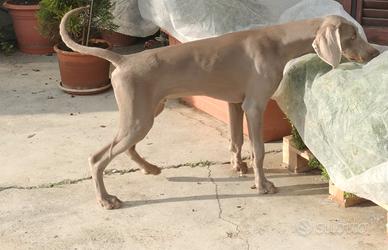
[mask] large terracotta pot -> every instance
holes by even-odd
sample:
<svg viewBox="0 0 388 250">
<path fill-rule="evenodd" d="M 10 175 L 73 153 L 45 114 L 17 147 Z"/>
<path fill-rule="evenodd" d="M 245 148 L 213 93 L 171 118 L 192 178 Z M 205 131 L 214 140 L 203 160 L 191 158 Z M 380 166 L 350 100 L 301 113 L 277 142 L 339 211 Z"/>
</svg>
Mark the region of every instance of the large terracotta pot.
<svg viewBox="0 0 388 250">
<path fill-rule="evenodd" d="M 41 35 L 38 31 L 38 22 L 36 17 L 36 13 L 39 8 L 39 5 L 18 5 L 9 3 L 9 1 L 4 2 L 4 7 L 8 9 L 13 21 L 13 24 L 17 40 L 18 46 L 21 51 L 25 53 L 32 54 L 44 54 L 53 53 L 53 47 L 49 40 Z"/>
<path fill-rule="evenodd" d="M 280 109 L 275 101 L 270 100 L 267 105 L 266 109 L 264 113 L 263 134 L 263 138 L 265 142 L 273 141 L 278 140 L 283 137 L 291 134 L 291 127 L 284 113 Z M 204 96 L 191 96 L 189 97 L 181 98 L 184 102 L 226 123 L 229 123 L 229 119 L 228 106 L 227 102 Z M 248 136 L 248 131 L 246 119 L 244 117 L 244 133 Z"/>
<path fill-rule="evenodd" d="M 115 47 L 120 47 L 129 46 L 135 44 L 136 40 L 136 37 L 134 37 L 120 33 L 113 31 L 103 30 L 101 33 L 103 39 L 109 42 Z"/>
<path fill-rule="evenodd" d="M 62 50 L 59 45 L 55 45 L 54 49 L 57 54 L 60 70 L 61 79 L 60 88 L 68 93 L 78 95 L 88 95 L 103 92 L 111 87 L 109 75 L 110 63 L 109 61 L 90 55 L 84 55 L 77 52 L 67 51 Z M 107 45 L 107 49 L 111 49 L 113 47 L 109 42 L 95 38 L 94 42 L 99 43 L 104 43 Z"/>
</svg>

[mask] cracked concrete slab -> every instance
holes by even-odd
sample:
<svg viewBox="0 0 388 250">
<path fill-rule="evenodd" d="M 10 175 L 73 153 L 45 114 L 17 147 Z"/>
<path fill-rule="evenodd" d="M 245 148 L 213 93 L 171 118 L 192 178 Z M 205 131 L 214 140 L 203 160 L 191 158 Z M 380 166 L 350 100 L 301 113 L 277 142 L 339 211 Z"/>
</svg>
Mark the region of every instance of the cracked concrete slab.
<svg viewBox="0 0 388 250">
<path fill-rule="evenodd" d="M 0 187 L 0 249 L 269 249 L 332 249 L 334 242 L 337 249 L 385 249 L 385 211 L 377 206 L 369 206 L 341 209 L 327 199 L 327 184 L 314 175 L 296 175 L 288 173 L 281 165 L 281 142 L 267 143 L 265 162 L 267 175 L 280 189 L 279 194 L 259 196 L 250 188 L 253 184 L 252 168 L 247 176 L 240 177 L 225 163 L 229 160 L 227 127 L 223 123 L 174 101 L 169 102 L 165 111 L 156 119 L 155 126 L 147 137 L 138 147 L 140 153 L 153 163 L 165 168 L 160 176 L 143 176 L 124 154 L 113 161 L 105 175 L 108 190 L 124 201 L 124 209 L 112 211 L 106 211 L 97 206 L 87 164 L 87 156 L 112 140 L 117 124 L 116 106 L 112 91 L 95 96 L 73 97 L 60 91 L 58 87 L 59 75 L 55 56 L 27 56 L 19 53 L 10 57 L 0 57 Z M 243 155 L 249 155 L 246 146 Z"/>
<path fill-rule="evenodd" d="M 259 196 L 251 189 L 253 174 L 241 178 L 225 165 L 215 165 L 209 167 L 211 171 L 206 167 L 186 167 L 164 170 L 160 176 L 146 176 L 138 172 L 122 175 L 113 175 L 105 177 L 108 190 L 117 195 L 124 201 L 124 209 L 106 211 L 97 206 L 94 198 L 92 185 L 90 180 L 71 185 L 53 188 L 26 190 L 6 190 L 0 193 L 0 244 L 7 249 L 48 249 L 226 249 L 249 249 L 278 249 L 331 249 L 335 240 L 337 249 L 384 249 L 384 211 L 377 206 L 341 209 L 327 199 L 327 185 L 312 175 L 296 176 L 283 171 L 267 169 L 269 179 L 277 184 L 280 191 L 277 195 Z"/>
</svg>

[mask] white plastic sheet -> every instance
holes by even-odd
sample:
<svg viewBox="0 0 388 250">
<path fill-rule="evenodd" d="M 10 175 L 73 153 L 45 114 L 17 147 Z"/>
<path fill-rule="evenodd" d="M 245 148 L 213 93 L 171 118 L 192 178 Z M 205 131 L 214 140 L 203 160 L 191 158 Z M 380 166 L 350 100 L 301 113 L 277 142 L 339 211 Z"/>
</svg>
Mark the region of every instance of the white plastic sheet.
<svg viewBox="0 0 388 250">
<path fill-rule="evenodd" d="M 339 188 L 376 202 L 380 204 L 388 204 L 388 85 L 388 52 L 385 52 L 364 66 L 354 63 L 345 63 L 333 70 L 313 53 L 296 59 L 288 66 L 278 89 L 273 97 L 298 130 L 306 145 L 326 168 L 332 180 Z"/>
<path fill-rule="evenodd" d="M 114 23 L 119 26 L 117 32 L 131 36 L 142 37 L 150 36 L 158 31 L 159 27 L 152 22 L 148 20 L 143 19 L 140 13 L 138 5 L 138 0 L 112 0 L 113 5 L 112 13 L 114 17 Z"/>
<path fill-rule="evenodd" d="M 362 29 L 343 9 L 340 4 L 332 0 L 238 0 L 134 0 L 111 0 L 114 5 L 112 12 L 115 18 L 114 22 L 119 25 L 118 32 L 129 35 L 143 37 L 151 35 L 157 31 L 159 27 L 162 28 L 182 42 L 191 41 L 216 36 L 235 31 L 250 29 L 256 27 L 288 22 L 294 20 L 298 20 L 323 16 L 328 15 L 340 15 L 352 21 L 358 26 L 361 33 L 363 34 Z"/>
<path fill-rule="evenodd" d="M 149 0 L 141 0 L 139 3 L 140 12 L 143 18 L 151 21 L 169 33 L 182 42 L 191 41 L 221 35 L 230 32 L 249 29 L 256 27 L 265 26 L 297 20 L 326 16 L 327 15 L 340 15 L 355 23 L 359 28 L 361 34 L 363 34 L 361 26 L 345 12 L 340 4 L 332 0 L 238 0 Z"/>
</svg>

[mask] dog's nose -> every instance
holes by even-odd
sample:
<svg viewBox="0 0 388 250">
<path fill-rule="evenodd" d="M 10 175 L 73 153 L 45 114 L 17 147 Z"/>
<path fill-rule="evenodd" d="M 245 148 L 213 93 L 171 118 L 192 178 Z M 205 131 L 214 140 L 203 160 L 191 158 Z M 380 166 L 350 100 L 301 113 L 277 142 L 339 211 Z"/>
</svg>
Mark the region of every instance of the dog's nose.
<svg viewBox="0 0 388 250">
<path fill-rule="evenodd" d="M 378 50 L 374 50 L 372 53 L 371 58 L 372 59 L 378 56 L 380 53 Z"/>
<path fill-rule="evenodd" d="M 368 56 L 367 61 L 369 61 L 378 56 L 380 53 L 378 50 L 374 49 L 370 52 L 369 53 L 369 58 Z"/>
<path fill-rule="evenodd" d="M 359 61 L 364 62 L 368 62 L 379 55 L 381 53 L 378 50 L 374 49 L 369 51 L 368 52 L 365 56 L 363 56 L 359 59 L 362 59 Z"/>
</svg>

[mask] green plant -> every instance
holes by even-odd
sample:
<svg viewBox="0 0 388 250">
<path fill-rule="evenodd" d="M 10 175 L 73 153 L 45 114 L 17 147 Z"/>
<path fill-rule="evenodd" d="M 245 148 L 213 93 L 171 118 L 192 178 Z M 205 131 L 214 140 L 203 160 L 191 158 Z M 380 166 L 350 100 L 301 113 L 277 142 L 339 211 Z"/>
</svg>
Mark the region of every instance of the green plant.
<svg viewBox="0 0 388 250">
<path fill-rule="evenodd" d="M 15 41 L 6 39 L 6 37 L 4 33 L 4 31 L 0 30 L 0 52 L 6 55 L 9 55 L 15 52 L 16 46 L 14 45 L 16 45 Z"/>
<path fill-rule="evenodd" d="M 60 21 L 65 14 L 72 9 L 79 7 L 86 6 L 91 4 L 91 0 L 42 0 L 40 3 L 40 9 L 37 14 L 40 33 L 52 41 L 56 43 L 60 42 L 59 27 Z M 110 11 L 113 5 L 109 0 L 95 0 L 93 3 L 91 24 L 90 29 L 91 33 L 91 37 L 96 37 L 100 29 L 115 30 L 118 26 L 113 23 L 113 16 Z M 70 17 L 67 29 L 70 35 L 74 40 L 79 41 L 84 45 L 86 44 L 86 40 L 89 18 L 88 13 L 83 13 L 78 16 Z"/>
<path fill-rule="evenodd" d="M 326 167 L 325 169 L 322 165 L 321 172 L 321 177 L 323 180 L 328 181 L 330 180 L 330 177 L 326 169 Z"/>
<path fill-rule="evenodd" d="M 15 50 L 16 46 L 15 36 L 12 24 L 5 22 L 0 24 L 0 53 L 3 54 L 8 55 L 12 54 Z M 7 14 L 3 14 L 7 13 L 6 9 L 0 7 L 0 11 L 4 12 L 4 13 L 0 13 L 0 19 L 2 22 L 4 17 L 5 18 Z M 0 0 L 0 6 L 3 6 L 2 5 L 5 0 Z"/>
<path fill-rule="evenodd" d="M 14 43 L 6 41 L 0 41 L 0 52 L 6 55 L 9 55 L 13 53 L 14 51 L 15 53 L 15 47 Z"/>
<path fill-rule="evenodd" d="M 344 191 L 344 198 L 347 199 L 353 198 L 357 197 L 355 194 Z"/>
<path fill-rule="evenodd" d="M 309 160 L 308 165 L 311 169 L 319 169 L 321 172 L 321 178 L 326 181 L 329 181 L 330 179 L 330 178 L 326 169 L 319 161 L 317 158 L 313 157 Z"/>
<path fill-rule="evenodd" d="M 321 169 L 322 164 L 319 162 L 317 158 L 313 157 L 309 160 L 308 165 L 311 169 Z"/>
<path fill-rule="evenodd" d="M 303 141 L 299 133 L 295 127 L 295 126 L 291 124 L 291 132 L 292 140 L 295 146 L 298 150 L 303 150 L 307 149 L 307 147 Z"/>
<path fill-rule="evenodd" d="M 317 169 L 321 171 L 321 178 L 324 180 L 328 181 L 331 179 L 330 178 L 326 169 L 319 161 L 318 159 L 313 156 L 310 160 L 309 159 L 308 166 L 312 169 Z M 299 150 L 304 150 L 308 149 L 294 125 L 290 122 L 292 130 L 291 128 L 291 131 L 292 141 L 295 147 Z"/>
</svg>

